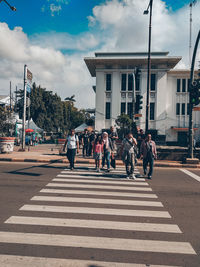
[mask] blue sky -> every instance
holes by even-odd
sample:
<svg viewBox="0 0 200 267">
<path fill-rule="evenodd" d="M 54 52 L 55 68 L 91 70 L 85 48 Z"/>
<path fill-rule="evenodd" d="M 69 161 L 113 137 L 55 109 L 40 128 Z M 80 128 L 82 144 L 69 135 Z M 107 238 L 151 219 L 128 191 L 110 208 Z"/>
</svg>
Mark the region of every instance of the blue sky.
<svg viewBox="0 0 200 267">
<path fill-rule="evenodd" d="M 51 31 L 62 32 L 67 32 L 74 35 L 84 32 L 88 30 L 88 21 L 87 17 L 92 14 L 92 10 L 94 6 L 107 2 L 104 0 L 68 0 L 66 4 L 61 2 L 61 3 L 51 0 L 50 1 L 44 0 L 9 0 L 9 3 L 17 8 L 17 12 L 13 12 L 8 9 L 5 3 L 2 2 L 0 8 L 0 15 L 1 21 L 7 22 L 10 28 L 17 26 L 23 27 L 24 32 L 26 32 L 29 36 L 33 34 L 47 32 Z M 164 1 L 169 9 L 170 7 L 174 11 L 182 7 L 190 2 L 189 0 L 181 0 L 179 1 L 169 0 Z M 62 10 L 54 13 L 54 17 L 50 11 L 50 4 L 61 5 Z M 148 0 L 146 2 L 148 5 Z"/>
<path fill-rule="evenodd" d="M 12 12 L 4 2 L 0 2 L 0 94 L 6 94 L 9 90 L 9 83 L 11 80 L 14 86 L 23 83 L 23 68 L 25 63 L 32 72 L 35 82 L 43 87 L 58 93 L 63 98 L 75 94 L 78 107 L 94 107 L 95 103 L 95 95 L 92 88 L 96 81 L 91 76 L 84 62 L 84 57 L 94 56 L 94 52 L 109 51 L 114 52 L 128 52 L 147 51 L 148 45 L 148 16 L 143 16 L 143 12 L 147 7 L 149 0 L 8 0 L 10 4 L 17 8 L 17 12 Z M 178 67 L 181 68 L 188 68 L 189 7 L 190 0 L 154 0 L 153 10 L 152 33 L 152 50 L 157 51 L 169 51 L 170 55 L 181 56 L 183 59 Z M 199 29 L 200 21 L 199 11 L 200 7 L 200 0 L 198 0 L 198 3 L 193 10 L 193 44 L 194 42 L 194 37 Z"/>
</svg>

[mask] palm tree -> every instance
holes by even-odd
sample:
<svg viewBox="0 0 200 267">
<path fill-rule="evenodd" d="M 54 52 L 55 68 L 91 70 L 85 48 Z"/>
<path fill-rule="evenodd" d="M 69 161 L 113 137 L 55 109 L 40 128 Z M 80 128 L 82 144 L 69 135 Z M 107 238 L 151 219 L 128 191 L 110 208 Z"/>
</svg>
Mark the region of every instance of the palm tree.
<svg viewBox="0 0 200 267">
<path fill-rule="evenodd" d="M 72 97 L 67 97 L 63 100 L 71 102 L 76 102 L 75 98 L 74 100 L 75 96 L 75 95 L 70 96 Z"/>
</svg>

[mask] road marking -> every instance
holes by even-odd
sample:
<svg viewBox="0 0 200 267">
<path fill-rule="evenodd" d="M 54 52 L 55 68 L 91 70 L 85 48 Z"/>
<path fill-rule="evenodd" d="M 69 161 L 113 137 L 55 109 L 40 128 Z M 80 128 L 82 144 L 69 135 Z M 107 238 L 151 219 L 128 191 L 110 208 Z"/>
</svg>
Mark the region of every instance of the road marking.
<svg viewBox="0 0 200 267">
<path fill-rule="evenodd" d="M 63 174 L 59 174 L 55 177 L 65 178 L 64 177 L 72 179 L 78 179 L 76 178 L 81 179 L 79 178 L 86 179 L 84 178 L 89 179 L 105 180 L 109 181 L 107 180 L 114 181 L 121 181 L 128 182 L 128 181 L 125 176 L 123 177 L 113 177 L 115 178 L 111 177 L 107 176 L 108 177 L 104 176 L 93 176 L 79 175 Z M 147 181 L 143 178 L 136 178 L 136 181 Z"/>
<path fill-rule="evenodd" d="M 45 186 L 50 187 L 57 187 L 78 188 L 83 188 L 102 189 L 122 190 L 127 191 L 152 191 L 152 189 L 148 187 L 128 187 L 128 188 L 121 186 L 114 186 L 116 187 L 105 185 L 87 185 L 87 186 L 83 184 L 75 184 L 57 183 L 49 183 Z"/>
<path fill-rule="evenodd" d="M 89 228 L 102 229 L 130 231 L 139 231 L 152 232 L 175 233 L 182 233 L 178 226 L 177 225 L 169 224 L 158 224 L 146 223 L 124 222 L 109 221 L 99 220 L 101 221 L 95 220 L 72 219 L 53 218 L 39 217 L 36 217 L 13 216 L 4 222 L 10 224 L 34 225 L 52 226 L 63 227 Z"/>
<path fill-rule="evenodd" d="M 51 181 L 60 182 L 65 182 L 82 183 L 97 183 L 104 184 L 117 185 L 115 184 L 120 185 L 122 185 L 130 187 L 130 185 L 136 185 L 145 186 L 149 186 L 148 183 L 144 182 L 128 182 L 108 181 L 95 180 L 90 180 L 86 178 L 85 178 L 80 181 L 81 180 L 69 179 L 55 178 Z"/>
<path fill-rule="evenodd" d="M 44 201 L 67 202 L 84 203 L 101 204 L 105 204 L 124 205 L 142 206 L 159 207 L 163 207 L 162 203 L 161 202 L 151 201 L 145 201 L 127 200 L 109 199 L 88 198 L 84 198 L 66 197 L 48 196 L 47 196 L 34 196 L 34 197 L 30 199 L 33 201 Z"/>
<path fill-rule="evenodd" d="M 98 180 L 105 181 L 103 180 L 108 181 L 123 181 L 125 183 L 129 181 L 124 177 L 118 177 L 112 178 L 114 177 L 110 177 L 100 176 L 102 177 L 96 176 L 97 177 L 93 176 L 85 176 L 77 175 L 63 174 L 59 174 L 55 177 L 65 178 L 76 179 L 83 179 Z M 136 178 L 136 181 L 147 181 L 143 178 Z"/>
<path fill-rule="evenodd" d="M 181 171 L 193 178 L 199 182 L 200 182 L 200 176 L 197 175 L 185 169 L 180 169 Z"/>
<path fill-rule="evenodd" d="M 129 193 L 119 192 L 95 191 L 75 190 L 71 190 L 53 189 L 43 189 L 39 191 L 42 193 L 47 193 L 64 194 L 72 194 L 89 195 L 93 195 L 110 196 L 126 197 L 130 197 L 147 198 L 158 198 L 155 194 L 147 193 L 149 194 L 135 193 Z"/>
<path fill-rule="evenodd" d="M 80 248 L 107 249 L 127 251 L 157 252 L 164 253 L 187 254 L 196 254 L 190 243 L 186 242 L 159 241 L 151 240 L 143 240 L 131 239 L 115 238 L 101 237 L 79 236 L 68 235 L 46 234 L 27 233 L 19 232 L 6 232 L 0 231 L 0 243 L 8 243 L 36 245 L 55 246 L 69 247 Z"/>
<path fill-rule="evenodd" d="M 146 266 L 153 267 L 179 267 L 177 266 L 155 265 L 138 264 L 130 263 L 128 263 L 108 262 L 100 261 L 93 261 L 81 260 L 65 259 L 37 257 L 24 256 L 6 255 L 0 255 L 0 266 L 7 267 L 25 267 L 29 266 L 40 267 L 67 267 L 86 267 L 90 266 L 117 267 L 148 267 Z"/>
<path fill-rule="evenodd" d="M 143 217 L 162 218 L 171 218 L 170 214 L 166 211 L 159 211 L 139 210 L 134 210 L 118 209 L 98 208 L 78 207 L 55 206 L 46 205 L 25 205 L 20 208 L 20 210 L 27 211 L 51 212 L 60 213 L 65 213 L 86 214 L 107 215 L 116 216 L 120 216 L 139 217 Z"/>
</svg>

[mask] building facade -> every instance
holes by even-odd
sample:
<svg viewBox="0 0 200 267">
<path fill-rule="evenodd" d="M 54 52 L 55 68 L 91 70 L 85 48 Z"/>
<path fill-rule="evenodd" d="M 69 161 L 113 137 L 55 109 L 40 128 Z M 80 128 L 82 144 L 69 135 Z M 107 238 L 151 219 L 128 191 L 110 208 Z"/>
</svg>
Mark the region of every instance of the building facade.
<svg viewBox="0 0 200 267">
<path fill-rule="evenodd" d="M 96 77 L 96 84 L 93 88 L 96 93 L 96 98 L 95 129 L 99 131 L 116 125 L 115 121 L 120 114 L 125 113 L 132 117 L 133 109 L 133 98 L 138 95 L 143 96 L 143 102 L 139 117 L 136 120 L 137 126 L 143 130 L 145 127 L 146 102 L 147 80 L 147 53 L 95 53 L 95 57 L 87 58 L 84 59 L 92 77 Z M 170 144 L 179 144 L 183 145 L 187 143 L 187 134 L 189 122 L 189 118 L 188 114 L 189 108 L 189 98 L 188 87 L 190 72 L 189 70 L 182 70 L 174 69 L 182 57 L 170 57 L 167 52 L 155 52 L 151 54 L 151 74 L 150 97 L 149 120 L 149 129 L 156 134 L 157 137 Z M 198 110 L 194 114 L 195 139 L 199 142 L 199 126 L 200 116 Z M 136 80 L 134 77 L 135 69 L 138 72 Z"/>
</svg>

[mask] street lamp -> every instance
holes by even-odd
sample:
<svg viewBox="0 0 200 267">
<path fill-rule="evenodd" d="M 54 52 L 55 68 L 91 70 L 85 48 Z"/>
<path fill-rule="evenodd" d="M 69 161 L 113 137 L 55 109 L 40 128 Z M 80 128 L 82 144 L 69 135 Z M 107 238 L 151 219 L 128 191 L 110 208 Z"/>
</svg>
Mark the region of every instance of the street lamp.
<svg viewBox="0 0 200 267">
<path fill-rule="evenodd" d="M 7 1 L 8 0 L 0 0 L 0 3 L 3 1 L 9 6 L 12 11 L 16 11 L 17 9 L 13 6 L 10 5 Z"/>
<path fill-rule="evenodd" d="M 147 88 L 146 105 L 146 115 L 145 130 L 146 134 L 148 132 L 149 124 L 149 100 L 150 90 L 151 72 L 151 31 L 152 25 L 151 27 L 152 19 L 152 12 L 153 0 L 150 0 L 149 4 L 147 8 L 144 12 L 144 13 L 142 14 L 147 15 L 149 14 L 149 9 L 150 9 L 149 27 L 149 34 L 148 51 L 148 64 L 147 81 Z"/>
</svg>

